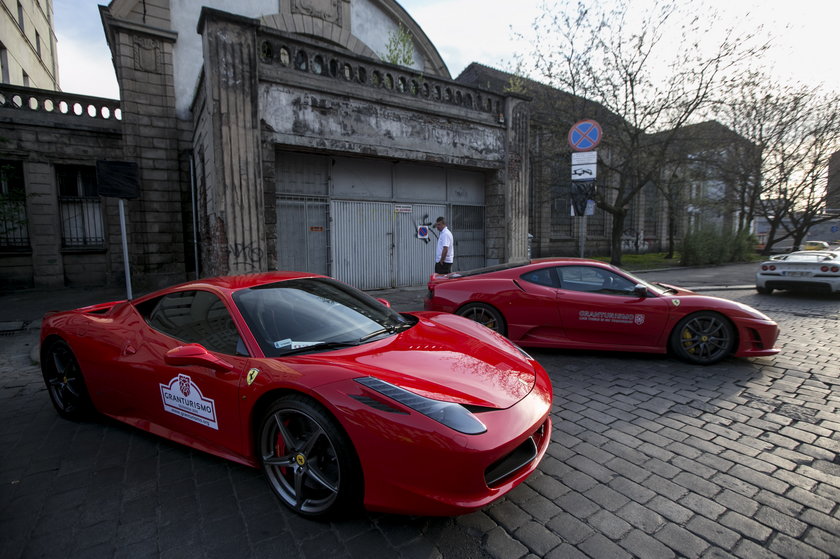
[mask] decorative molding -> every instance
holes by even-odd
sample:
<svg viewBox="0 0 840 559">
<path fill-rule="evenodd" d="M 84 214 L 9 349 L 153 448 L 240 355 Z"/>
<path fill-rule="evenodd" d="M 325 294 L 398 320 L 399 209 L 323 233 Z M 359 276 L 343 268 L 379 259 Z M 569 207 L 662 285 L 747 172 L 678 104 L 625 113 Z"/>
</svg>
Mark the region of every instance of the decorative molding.
<svg viewBox="0 0 840 559">
<path fill-rule="evenodd" d="M 152 38 L 146 37 L 135 37 L 134 42 L 134 69 L 140 71 L 152 73 L 159 73 L 162 66 L 162 55 L 160 42 Z"/>
<path fill-rule="evenodd" d="M 341 26 L 342 24 L 342 9 L 341 0 L 291 0 L 290 10 L 292 14 L 308 16 Z"/>
</svg>

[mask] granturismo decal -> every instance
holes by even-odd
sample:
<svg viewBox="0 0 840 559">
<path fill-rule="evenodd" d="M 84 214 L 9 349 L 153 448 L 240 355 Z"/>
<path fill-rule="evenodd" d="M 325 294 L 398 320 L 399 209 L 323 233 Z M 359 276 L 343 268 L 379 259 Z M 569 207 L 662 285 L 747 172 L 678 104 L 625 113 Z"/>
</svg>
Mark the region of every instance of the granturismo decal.
<svg viewBox="0 0 840 559">
<path fill-rule="evenodd" d="M 169 381 L 168 385 L 160 384 L 163 406 L 166 411 L 208 427 L 218 430 L 218 426 L 214 400 L 204 397 L 199 388 L 188 375 L 180 374 Z"/>
<path fill-rule="evenodd" d="M 604 322 L 620 324 L 631 324 L 642 325 L 645 321 L 645 314 L 620 313 L 614 312 L 590 311 L 583 310 L 579 312 L 579 320 L 583 321 L 600 322 Z"/>
</svg>

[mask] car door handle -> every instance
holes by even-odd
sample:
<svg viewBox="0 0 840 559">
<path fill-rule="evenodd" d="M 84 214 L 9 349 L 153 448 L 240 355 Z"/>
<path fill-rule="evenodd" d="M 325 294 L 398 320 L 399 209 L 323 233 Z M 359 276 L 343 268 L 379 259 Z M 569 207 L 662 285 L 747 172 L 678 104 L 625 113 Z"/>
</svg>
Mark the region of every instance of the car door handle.
<svg viewBox="0 0 840 559">
<path fill-rule="evenodd" d="M 122 355 L 124 356 L 128 356 L 133 355 L 136 353 L 136 349 L 131 342 L 126 342 L 123 347 L 122 351 Z"/>
</svg>

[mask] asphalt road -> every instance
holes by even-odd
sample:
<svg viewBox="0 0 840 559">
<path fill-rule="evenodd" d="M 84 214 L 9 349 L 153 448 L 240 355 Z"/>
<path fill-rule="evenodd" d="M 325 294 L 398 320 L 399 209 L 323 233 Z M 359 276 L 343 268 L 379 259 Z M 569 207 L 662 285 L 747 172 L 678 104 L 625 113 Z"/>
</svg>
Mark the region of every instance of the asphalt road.
<svg viewBox="0 0 840 559">
<path fill-rule="evenodd" d="M 779 294 L 760 296 L 751 289 L 752 266 L 650 273 L 644 278 L 694 287 L 759 308 L 781 324 L 780 354 L 772 358 L 726 360 L 709 368 L 687 365 L 666 356 L 549 350 L 530 351 L 550 373 L 555 393 L 553 442 L 537 473 L 503 499 L 478 512 L 455 518 L 426 518 L 368 514 L 329 523 L 307 522 L 284 509 L 270 494 L 259 472 L 197 452 L 108 420 L 75 423 L 57 418 L 30 354 L 37 341 L 39 309 L 89 301 L 79 294 L 16 293 L 0 296 L 0 321 L 27 324 L 0 339 L 0 558 L 35 557 L 330 557 L 483 558 L 558 557 L 819 558 L 840 556 L 840 356 L 837 342 L 840 297 Z M 418 310 L 423 289 L 379 291 L 399 310 Z"/>
</svg>

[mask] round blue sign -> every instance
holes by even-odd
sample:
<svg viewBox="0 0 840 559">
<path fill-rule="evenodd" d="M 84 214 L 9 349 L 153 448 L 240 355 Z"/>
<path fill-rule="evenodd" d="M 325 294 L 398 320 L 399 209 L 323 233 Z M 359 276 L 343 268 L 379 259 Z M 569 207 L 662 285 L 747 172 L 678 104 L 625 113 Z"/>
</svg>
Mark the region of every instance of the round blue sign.
<svg viewBox="0 0 840 559">
<path fill-rule="evenodd" d="M 588 151 L 594 149 L 600 142 L 602 138 L 602 130 L 599 124 L 593 120 L 588 119 L 577 122 L 571 129 L 568 135 L 568 142 L 573 151 Z"/>
</svg>

